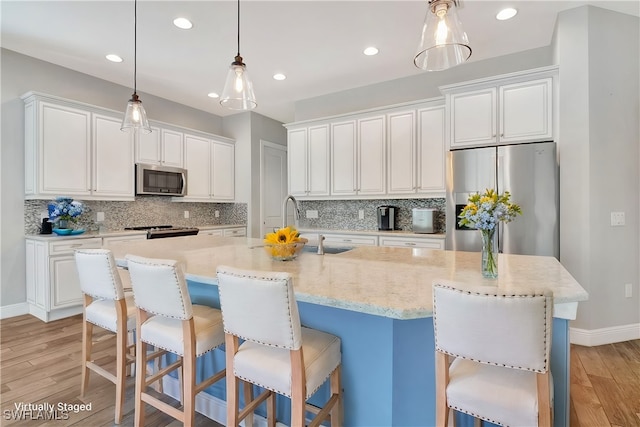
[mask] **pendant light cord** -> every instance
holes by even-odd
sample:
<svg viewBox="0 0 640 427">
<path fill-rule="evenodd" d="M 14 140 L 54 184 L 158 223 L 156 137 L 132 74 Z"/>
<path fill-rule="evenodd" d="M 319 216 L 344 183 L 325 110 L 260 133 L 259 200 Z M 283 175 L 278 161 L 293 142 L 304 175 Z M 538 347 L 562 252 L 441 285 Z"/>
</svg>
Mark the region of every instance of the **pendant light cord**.
<svg viewBox="0 0 640 427">
<path fill-rule="evenodd" d="M 134 0 L 134 94 L 136 94 L 137 84 L 137 0 Z"/>
<path fill-rule="evenodd" d="M 237 41 L 238 49 L 237 56 L 240 56 L 240 0 L 238 0 L 237 3 Z"/>
</svg>

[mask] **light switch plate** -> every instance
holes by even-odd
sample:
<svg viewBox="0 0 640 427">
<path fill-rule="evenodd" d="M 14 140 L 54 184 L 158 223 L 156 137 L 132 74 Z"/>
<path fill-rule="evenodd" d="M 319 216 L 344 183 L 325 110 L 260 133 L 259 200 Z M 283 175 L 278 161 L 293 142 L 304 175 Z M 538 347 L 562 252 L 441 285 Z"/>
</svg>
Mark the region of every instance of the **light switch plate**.
<svg viewBox="0 0 640 427">
<path fill-rule="evenodd" d="M 317 219 L 318 217 L 318 211 L 316 210 L 307 210 L 306 213 L 306 218 L 313 219 Z"/>
<path fill-rule="evenodd" d="M 217 218 L 219 217 L 219 212 L 220 211 L 216 210 L 214 212 L 214 217 Z"/>
<path fill-rule="evenodd" d="M 96 217 L 96 221 L 99 222 L 103 222 L 105 219 L 105 213 L 103 212 L 97 212 Z"/>
<path fill-rule="evenodd" d="M 358 215 L 359 215 L 359 219 L 361 220 L 364 219 L 364 210 L 360 209 Z"/>
<path fill-rule="evenodd" d="M 611 212 L 611 226 L 624 226 L 625 224 L 625 213 L 623 212 Z"/>
</svg>

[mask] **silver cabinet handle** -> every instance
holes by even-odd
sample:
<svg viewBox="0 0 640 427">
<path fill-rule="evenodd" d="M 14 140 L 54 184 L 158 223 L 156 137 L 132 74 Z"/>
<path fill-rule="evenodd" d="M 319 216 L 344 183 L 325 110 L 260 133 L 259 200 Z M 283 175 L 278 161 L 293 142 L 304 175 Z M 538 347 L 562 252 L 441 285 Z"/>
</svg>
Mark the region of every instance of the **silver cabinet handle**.
<svg viewBox="0 0 640 427">
<path fill-rule="evenodd" d="M 406 242 L 405 245 L 410 246 L 415 246 L 416 244 L 412 242 Z"/>
<path fill-rule="evenodd" d="M 352 239 L 342 239 L 343 242 L 352 242 Z"/>
</svg>

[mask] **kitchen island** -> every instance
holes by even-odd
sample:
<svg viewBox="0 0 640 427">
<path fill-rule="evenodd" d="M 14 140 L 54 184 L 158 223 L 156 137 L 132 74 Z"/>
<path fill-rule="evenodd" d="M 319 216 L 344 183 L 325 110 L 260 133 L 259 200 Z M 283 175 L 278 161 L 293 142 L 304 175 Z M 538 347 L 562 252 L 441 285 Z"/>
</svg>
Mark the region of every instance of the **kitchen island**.
<svg viewBox="0 0 640 427">
<path fill-rule="evenodd" d="M 126 254 L 178 260 L 184 262 L 193 302 L 217 306 L 216 266 L 227 265 L 245 269 L 288 272 L 292 275 L 302 323 L 339 336 L 342 341 L 344 404 L 344 418 L 346 426 L 427 426 L 435 424 L 434 345 L 432 320 L 432 281 L 447 280 L 463 284 L 496 286 L 504 290 L 547 287 L 554 292 L 554 323 L 551 366 L 554 376 L 555 404 L 555 423 L 559 426 L 568 424 L 569 404 L 569 320 L 575 318 L 578 303 L 589 298 L 585 291 L 555 258 L 500 254 L 499 260 L 499 276 L 497 280 L 483 279 L 480 273 L 480 253 L 384 247 L 360 247 L 338 254 L 319 255 L 303 251 L 296 260 L 285 262 L 273 261 L 263 249 L 261 239 L 180 237 L 158 241 L 136 241 L 109 245 L 121 264 Z M 287 402 L 282 398 L 277 409 L 284 422 L 288 421 Z M 224 400 L 224 389 L 207 390 Z M 223 363 L 224 357 L 211 355 L 212 363 Z M 320 389 L 318 399 L 322 403 L 326 390 Z"/>
</svg>

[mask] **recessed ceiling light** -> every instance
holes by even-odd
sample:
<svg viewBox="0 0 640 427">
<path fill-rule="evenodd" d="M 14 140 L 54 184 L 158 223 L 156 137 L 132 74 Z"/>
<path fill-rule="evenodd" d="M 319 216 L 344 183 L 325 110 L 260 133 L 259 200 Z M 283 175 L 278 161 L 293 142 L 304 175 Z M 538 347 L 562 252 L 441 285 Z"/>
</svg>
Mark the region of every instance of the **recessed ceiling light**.
<svg viewBox="0 0 640 427">
<path fill-rule="evenodd" d="M 273 78 L 276 80 L 285 80 L 286 78 L 287 77 L 283 74 L 281 73 L 277 73 L 273 75 Z"/>
<path fill-rule="evenodd" d="M 108 54 L 107 56 L 106 54 L 106 59 L 112 62 L 118 63 L 123 62 L 123 60 L 120 56 L 113 54 Z"/>
<path fill-rule="evenodd" d="M 180 17 L 175 19 L 174 20 L 173 22 L 176 27 L 183 29 L 190 29 L 194 26 L 193 25 L 189 20 L 185 18 Z"/>
<path fill-rule="evenodd" d="M 214 92 L 212 92 L 208 94 L 208 97 L 213 98 L 218 98 L 219 96 L 219 94 Z"/>
<path fill-rule="evenodd" d="M 379 50 L 375 47 L 367 47 L 363 52 L 364 54 L 368 56 L 372 56 L 378 54 Z"/>
<path fill-rule="evenodd" d="M 496 19 L 501 20 L 506 20 L 510 19 L 516 15 L 517 14 L 517 10 L 513 8 L 506 8 L 502 10 L 496 15 Z"/>
</svg>

